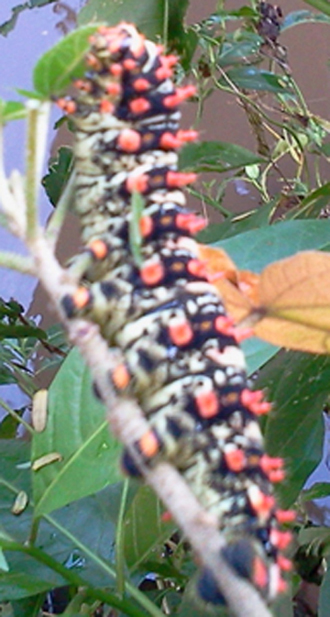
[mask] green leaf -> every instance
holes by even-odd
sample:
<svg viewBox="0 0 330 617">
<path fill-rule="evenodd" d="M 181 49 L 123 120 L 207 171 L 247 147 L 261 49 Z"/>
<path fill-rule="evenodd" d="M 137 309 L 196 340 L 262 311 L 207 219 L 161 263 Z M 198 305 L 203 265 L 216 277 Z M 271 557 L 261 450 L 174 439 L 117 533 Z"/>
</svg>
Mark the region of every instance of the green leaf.
<svg viewBox="0 0 330 617">
<path fill-rule="evenodd" d="M 322 412 L 323 406 L 329 394 L 330 372 L 330 358 L 295 352 L 281 352 L 262 369 L 255 388 L 266 388 L 268 397 L 274 404 L 273 410 L 267 419 L 265 436 L 266 442 L 266 449 L 269 454 L 282 457 L 285 462 L 287 473 L 286 480 L 277 487 L 283 507 L 291 506 L 309 476 L 321 459 L 323 448 L 323 423 Z"/>
<path fill-rule="evenodd" d="M 327 561 L 327 568 L 321 584 L 319 601 L 318 608 L 318 617 L 329 617 L 330 595 L 330 558 Z"/>
<path fill-rule="evenodd" d="M 3 125 L 10 121 L 24 118 L 26 115 L 26 107 L 22 103 L 15 101 L 9 101 L 7 102 L 0 98 L 0 124 Z"/>
<path fill-rule="evenodd" d="M 45 175 L 42 180 L 42 184 L 52 205 L 55 207 L 61 195 L 68 180 L 73 164 L 73 158 L 72 149 L 68 147 L 61 147 L 58 152 L 57 156 L 50 159 L 49 164 L 49 173 Z"/>
<path fill-rule="evenodd" d="M 261 205 L 257 210 L 253 210 L 249 212 L 236 215 L 229 219 L 226 219 L 223 223 L 210 225 L 204 230 L 198 234 L 198 239 L 201 243 L 208 244 L 217 242 L 237 235 L 253 229 L 257 229 L 269 225 L 269 220 L 274 209 L 276 198 L 267 203 Z"/>
<path fill-rule="evenodd" d="M 308 501 L 322 498 L 330 496 L 330 483 L 324 482 L 317 482 L 310 488 L 303 491 L 301 496 L 304 501 Z"/>
<path fill-rule="evenodd" d="M 37 92 L 47 97 L 58 95 L 70 85 L 73 78 L 82 77 L 86 69 L 83 59 L 90 46 L 89 42 L 89 38 L 95 31 L 98 25 L 82 27 L 71 33 L 54 46 L 40 58 L 35 67 L 33 75 L 33 84 Z"/>
<path fill-rule="evenodd" d="M 318 22 L 330 24 L 330 19 L 327 15 L 314 13 L 310 11 L 306 10 L 298 10 L 290 13 L 286 15 L 281 25 L 281 33 L 290 28 L 294 26 L 299 25 L 305 23 L 314 23 Z"/>
<path fill-rule="evenodd" d="M 143 0 L 143 2 L 138 2 L 135 0 L 122 0 L 119 2 L 107 2 L 104 0 L 89 0 L 79 13 L 78 21 L 79 25 L 89 24 L 96 21 L 105 22 L 110 25 L 117 25 L 120 21 L 133 22 L 136 27 L 145 34 L 147 38 L 154 40 L 159 37 L 163 38 L 165 31 L 168 30 L 168 39 L 172 47 L 182 47 L 185 43 L 185 32 L 183 26 L 183 20 L 189 4 L 189 0 L 182 0 L 178 3 L 177 0 Z M 168 24 L 164 25 L 164 19 L 166 15 L 166 4 L 168 8 Z"/>
<path fill-rule="evenodd" d="M 223 172 L 228 170 L 247 166 L 248 165 L 264 161 L 264 159 L 243 147 L 233 144 L 225 142 L 204 142 L 187 144 L 180 152 L 180 156 L 179 165 L 180 169 L 193 169 L 198 172 L 211 171 Z"/>
<path fill-rule="evenodd" d="M 238 268 L 251 270 L 258 273 L 269 264 L 273 262 L 295 254 L 300 251 L 313 249 L 330 250 L 330 220 L 296 220 L 294 221 L 282 222 L 238 235 L 215 244 L 225 250 L 233 260 Z"/>
<path fill-rule="evenodd" d="M 0 439 L 14 439 L 16 436 L 17 431 L 19 424 L 18 420 L 17 420 L 8 414 L 8 415 L 3 418 L 0 424 Z M 23 409 L 21 413 L 20 415 L 22 415 L 23 411 Z"/>
<path fill-rule="evenodd" d="M 304 0 L 306 4 L 312 6 L 326 15 L 330 16 L 330 4 L 329 0 Z"/>
<path fill-rule="evenodd" d="M 263 38 L 254 33 L 244 32 L 244 39 L 236 41 L 234 37 L 232 41 L 225 41 L 221 49 L 221 53 L 218 59 L 218 63 L 222 68 L 235 64 L 245 62 L 248 57 L 258 52 L 259 48 L 263 41 Z"/>
<path fill-rule="evenodd" d="M 139 567 L 148 557 L 155 548 L 164 542 L 173 530 L 173 524 L 164 523 L 161 518 L 162 508 L 159 500 L 151 489 L 146 486 L 142 486 L 138 491 L 125 518 L 125 536 L 124 540 L 125 554 L 127 565 L 132 571 Z"/>
<path fill-rule="evenodd" d="M 23 96 L 26 98 L 39 100 L 43 100 L 44 97 L 39 93 L 38 93 L 35 91 L 18 88 L 15 88 L 16 92 L 22 96 Z"/>
<path fill-rule="evenodd" d="M 289 213 L 288 218 L 292 218 L 296 217 L 303 218 L 316 218 L 320 213 L 322 209 L 328 205 L 330 196 L 330 182 L 323 185 L 317 189 L 311 192 L 300 202 L 299 206 L 295 208 Z"/>
<path fill-rule="evenodd" d="M 34 433 L 32 445 L 32 461 L 54 452 L 61 454 L 62 460 L 49 465 L 44 466 L 33 474 L 33 490 L 36 507 L 35 512 L 36 517 L 61 507 L 70 502 L 100 490 L 107 485 L 119 479 L 118 458 L 121 447 L 115 439 L 110 435 L 108 425 L 105 420 L 104 407 L 96 399 L 93 393 L 90 375 L 77 350 L 73 350 L 62 365 L 49 390 L 49 413 L 46 429 L 41 433 Z"/>
<path fill-rule="evenodd" d="M 17 383 L 17 379 L 11 371 L 11 370 L 1 365 L 0 370 L 0 385 L 10 384 L 14 383 L 16 384 Z"/>
<path fill-rule="evenodd" d="M 0 324 L 0 340 L 7 338 L 24 338 L 33 337 L 39 340 L 45 340 L 47 337 L 46 333 L 42 329 L 35 327 L 31 326 L 15 325 L 4 325 Z"/>
<path fill-rule="evenodd" d="M 261 368 L 264 365 L 279 351 L 279 348 L 255 337 L 242 342 L 241 346 L 244 352 L 247 365 L 247 369 L 248 375 L 251 375 Z"/>
<path fill-rule="evenodd" d="M 226 73 L 227 76 L 237 87 L 250 90 L 266 91 L 276 93 L 290 93 L 291 91 L 288 85 L 288 79 L 284 76 L 278 76 L 271 72 L 267 71 L 251 66 L 243 66 L 228 70 Z M 226 86 L 227 82 L 223 77 L 220 81 Z"/>
<path fill-rule="evenodd" d="M 0 571 L 3 571 L 8 572 L 9 570 L 9 566 L 6 559 L 4 554 L 1 548 L 0 550 Z"/>
<path fill-rule="evenodd" d="M 114 559 L 115 524 L 117 520 L 122 491 L 121 483 L 106 488 L 101 492 L 68 505 L 41 522 L 35 545 L 69 568 L 83 569 L 82 574 L 91 585 L 107 587 L 112 583 L 111 563 Z M 28 443 L 16 439 L 11 441 L 7 440 L 0 440 L 0 518 L 3 526 L 0 530 L 0 547 L 2 538 L 7 541 L 12 539 L 22 544 L 26 543 L 31 531 L 33 509 L 31 504 L 18 516 L 11 514 L 12 507 L 18 493 L 23 490 L 30 495 L 30 448 Z M 24 598 L 65 584 L 65 580 L 43 564 L 17 551 L 7 551 L 6 556 L 10 569 L 8 573 L 0 572 L 0 601 Z M 100 557 L 106 560 L 108 570 L 100 565 Z M 130 504 L 135 488 L 129 490 L 128 504 Z M 82 545 L 86 547 L 88 553 L 84 551 Z"/>
<path fill-rule="evenodd" d="M 45 598 L 45 594 L 40 594 L 30 597 L 15 601 L 11 603 L 14 613 L 14 617 L 40 617 L 40 610 L 44 602 Z"/>
</svg>

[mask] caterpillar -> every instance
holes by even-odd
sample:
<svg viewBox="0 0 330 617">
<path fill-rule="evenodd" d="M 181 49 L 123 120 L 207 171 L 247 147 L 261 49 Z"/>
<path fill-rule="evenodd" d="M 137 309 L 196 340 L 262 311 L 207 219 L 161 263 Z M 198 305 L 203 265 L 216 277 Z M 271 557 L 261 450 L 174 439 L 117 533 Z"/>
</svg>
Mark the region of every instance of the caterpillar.
<svg viewBox="0 0 330 617">
<path fill-rule="evenodd" d="M 290 541 L 290 532 L 281 530 L 281 524 L 293 520 L 293 512 L 280 510 L 275 503 L 272 484 L 284 479 L 283 461 L 265 454 L 258 416 L 268 412 L 270 405 L 263 398 L 262 392 L 249 390 L 244 355 L 239 346 L 240 334 L 229 317 L 206 264 L 201 259 L 201 248 L 193 236 L 207 224 L 203 218 L 187 210 L 183 187 L 196 179 L 195 174 L 178 172 L 178 149 L 185 143 L 197 139 L 196 131 L 179 129 L 180 104 L 196 92 L 193 86 L 175 87 L 172 74 L 178 58 L 163 53 L 162 47 L 144 38 L 132 24 L 121 23 L 115 27 L 100 27 L 91 38 L 86 63 L 88 70 L 84 79 L 75 80 L 77 96 L 59 99 L 58 104 L 70 117 L 74 126 L 76 179 L 76 212 L 80 219 L 83 249 L 73 260 L 70 267 L 80 281 L 77 292 L 62 299 L 62 306 L 68 318 L 82 315 L 99 324 L 103 338 L 122 351 L 124 360 L 112 373 L 111 380 L 118 393 L 134 393 L 151 427 L 134 445 L 137 453 L 147 466 L 164 459 L 175 465 L 203 506 L 217 516 L 219 528 L 228 540 L 223 555 L 237 574 L 249 580 L 267 601 L 271 601 L 287 587 L 282 575 L 292 564 L 283 554 Z M 200 572 L 197 588 L 201 599 L 215 604 L 224 600 L 209 570 Z M 123 457 L 123 466 L 130 475 L 140 475 L 132 457 L 126 452 Z M 143 198 L 143 210 L 138 218 L 132 206 L 136 192 Z M 138 220 L 140 250 L 134 251 L 132 229 Z"/>
</svg>

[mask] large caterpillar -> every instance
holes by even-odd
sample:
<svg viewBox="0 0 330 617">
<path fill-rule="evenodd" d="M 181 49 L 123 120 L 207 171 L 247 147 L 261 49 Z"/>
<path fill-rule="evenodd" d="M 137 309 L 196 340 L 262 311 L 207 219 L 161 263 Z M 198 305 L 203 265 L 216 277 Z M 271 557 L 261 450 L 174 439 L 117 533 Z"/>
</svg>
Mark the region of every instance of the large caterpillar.
<svg viewBox="0 0 330 617">
<path fill-rule="evenodd" d="M 194 93 L 192 85 L 177 89 L 171 80 L 176 57 L 163 55 L 162 49 L 139 33 L 132 24 L 122 23 L 112 28 L 102 27 L 91 37 L 91 47 L 86 59 L 89 70 L 84 80 L 74 82 L 79 94 L 73 99 L 60 99 L 59 104 L 71 117 L 75 128 L 76 192 L 76 209 L 81 221 L 84 251 L 74 259 L 71 267 L 81 282 L 76 294 L 63 297 L 63 307 L 68 317 L 83 315 L 98 323 L 105 339 L 122 350 L 125 361 L 112 373 L 112 381 L 118 392 L 134 392 L 150 424 L 150 431 L 135 443 L 135 449 L 146 465 L 152 465 L 160 459 L 170 460 L 184 477 L 203 506 L 218 516 L 219 526 L 228 540 L 224 555 L 237 574 L 248 579 L 268 602 L 286 587 L 281 572 L 290 568 L 290 562 L 281 554 L 291 540 L 289 532 L 279 531 L 279 524 L 292 520 L 292 512 L 276 509 L 272 483 L 283 478 L 282 461 L 265 454 L 257 416 L 268 411 L 270 405 L 262 399 L 262 393 L 250 391 L 246 378 L 244 356 L 238 345 L 239 334 L 233 326 L 204 263 L 200 259 L 200 247 L 191 237 L 205 225 L 205 220 L 186 210 L 182 187 L 195 179 L 195 174 L 177 172 L 177 150 L 184 142 L 196 139 L 196 132 L 179 130 L 179 104 Z M 133 192 L 142 193 L 145 203 L 139 222 L 141 241 L 138 261 L 132 249 L 131 229 L 133 216 L 131 204 Z M 202 598 L 214 604 L 223 600 L 209 572 L 203 571 L 197 587 Z M 124 466 L 130 474 L 137 475 L 138 471 L 130 456 L 124 454 Z"/>
</svg>

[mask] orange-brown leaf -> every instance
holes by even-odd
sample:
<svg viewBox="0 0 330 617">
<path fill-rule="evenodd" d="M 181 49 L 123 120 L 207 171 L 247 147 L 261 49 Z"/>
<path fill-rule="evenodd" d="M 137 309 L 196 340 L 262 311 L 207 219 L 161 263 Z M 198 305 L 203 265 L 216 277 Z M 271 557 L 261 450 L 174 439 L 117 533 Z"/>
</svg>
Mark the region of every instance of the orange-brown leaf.
<svg viewBox="0 0 330 617">
<path fill-rule="evenodd" d="M 242 271 L 238 270 L 234 263 L 224 250 L 217 248 L 203 245 L 199 245 L 199 258 L 207 263 L 207 272 L 212 275 L 214 285 L 222 297 L 226 306 L 227 311 L 237 323 L 247 317 L 255 307 L 259 305 L 259 294 L 258 290 L 259 284 L 259 275 L 253 273 L 248 271 Z"/>
<path fill-rule="evenodd" d="M 245 321 L 254 325 L 255 334 L 268 342 L 298 350 L 325 354 L 330 352 L 330 254 L 314 251 L 306 251 L 289 258 L 274 263 L 265 268 L 260 277 L 259 290 L 259 306 L 251 310 L 249 318 Z"/>
</svg>

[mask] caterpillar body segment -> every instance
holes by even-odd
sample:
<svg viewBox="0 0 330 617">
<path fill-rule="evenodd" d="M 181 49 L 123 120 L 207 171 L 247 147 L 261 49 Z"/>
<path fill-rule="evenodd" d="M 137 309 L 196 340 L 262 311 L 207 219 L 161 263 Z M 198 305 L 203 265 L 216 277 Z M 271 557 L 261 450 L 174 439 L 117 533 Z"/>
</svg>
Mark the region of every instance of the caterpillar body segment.
<svg viewBox="0 0 330 617">
<path fill-rule="evenodd" d="M 114 370 L 111 379 L 118 393 L 135 395 L 149 423 L 149 430 L 133 445 L 139 458 L 149 467 L 164 459 L 175 465 L 203 506 L 215 515 L 228 543 L 222 554 L 238 575 L 249 580 L 268 602 L 286 587 L 282 575 L 289 563 L 282 554 L 289 542 L 289 534 L 280 530 L 280 523 L 292 520 L 291 513 L 279 511 L 275 503 L 273 485 L 284 477 L 282 460 L 266 456 L 258 418 L 270 409 L 261 392 L 252 392 L 247 382 L 244 355 L 238 345 L 239 335 L 225 309 L 194 236 L 205 226 L 205 220 L 187 210 L 183 187 L 195 180 L 195 174 L 178 172 L 178 147 L 196 138 L 195 131 L 180 131 L 180 103 L 194 94 L 194 87 L 177 88 L 173 82 L 174 56 L 165 56 L 159 46 L 144 38 L 132 24 L 122 23 L 115 27 L 102 27 L 91 38 L 91 47 L 86 59 L 88 70 L 85 79 L 76 82 L 77 97 L 60 101 L 61 107 L 69 113 L 75 127 L 76 191 L 76 211 L 80 219 L 84 249 L 72 262 L 71 269 L 80 278 L 77 293 L 63 298 L 62 305 L 67 317 L 84 316 L 98 324 L 104 338 L 122 351 L 124 362 Z M 198 591 L 203 600 L 216 604 L 224 600 L 209 570 L 203 570 L 199 578 Z M 132 195 L 137 192 L 143 196 L 144 208 L 138 220 L 139 261 L 133 251 L 132 220 L 136 215 L 132 208 Z M 122 465 L 130 475 L 139 475 L 139 470 L 129 453 L 125 452 Z"/>
</svg>

